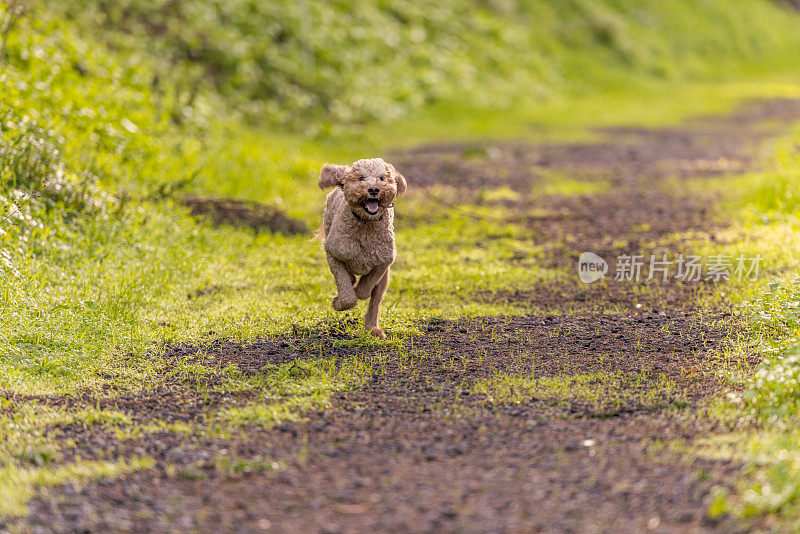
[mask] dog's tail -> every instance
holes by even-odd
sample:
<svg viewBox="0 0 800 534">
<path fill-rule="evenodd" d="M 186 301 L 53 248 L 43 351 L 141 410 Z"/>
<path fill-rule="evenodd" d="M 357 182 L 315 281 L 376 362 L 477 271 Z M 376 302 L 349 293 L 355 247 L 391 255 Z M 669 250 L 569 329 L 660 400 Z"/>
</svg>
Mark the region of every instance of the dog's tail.
<svg viewBox="0 0 800 534">
<path fill-rule="evenodd" d="M 310 241 L 317 241 L 324 242 L 326 235 L 325 229 L 324 227 L 324 223 L 322 223 L 315 232 L 313 236 Z"/>
</svg>

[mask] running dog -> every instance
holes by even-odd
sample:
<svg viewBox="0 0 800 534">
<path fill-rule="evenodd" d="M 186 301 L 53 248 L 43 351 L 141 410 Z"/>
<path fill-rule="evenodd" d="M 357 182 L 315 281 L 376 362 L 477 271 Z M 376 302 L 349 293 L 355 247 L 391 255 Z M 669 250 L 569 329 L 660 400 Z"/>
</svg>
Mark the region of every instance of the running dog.
<svg viewBox="0 0 800 534">
<path fill-rule="evenodd" d="M 393 203 L 395 198 L 405 193 L 407 186 L 406 179 L 390 164 L 379 158 L 358 160 L 350 166 L 327 164 L 321 170 L 319 184 L 320 189 L 336 188 L 327 195 L 323 222 L 316 236 L 323 241 L 329 267 L 334 277 L 338 292 L 332 303 L 333 310 L 342 311 L 354 308 L 360 299 L 370 299 L 365 316 L 365 329 L 380 339 L 387 338 L 378 321 L 380 305 L 389 283 L 389 272 L 396 255 L 393 221 L 394 216 Z"/>
</svg>

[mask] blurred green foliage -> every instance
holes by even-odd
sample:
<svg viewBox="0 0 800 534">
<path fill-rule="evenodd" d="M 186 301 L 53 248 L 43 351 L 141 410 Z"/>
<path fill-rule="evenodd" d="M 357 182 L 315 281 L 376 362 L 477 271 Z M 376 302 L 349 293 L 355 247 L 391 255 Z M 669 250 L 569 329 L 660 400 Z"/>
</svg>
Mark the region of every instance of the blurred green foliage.
<svg viewBox="0 0 800 534">
<path fill-rule="evenodd" d="M 708 252 L 761 258 L 758 281 L 729 285 L 725 290 L 739 312 L 744 329 L 731 354 L 721 356 L 729 367 L 727 375 L 733 386 L 721 413 L 736 431 L 733 436 L 734 447 L 719 456 L 746 464 L 746 475 L 733 491 L 720 491 L 711 508 L 712 514 L 731 513 L 736 516 L 749 517 L 775 514 L 774 531 L 793 532 L 800 530 L 800 436 L 797 429 L 800 422 L 800 283 L 797 252 L 800 248 L 800 206 L 796 193 L 800 187 L 800 130 L 796 129 L 775 143 L 773 156 L 763 171 L 711 181 L 705 179 L 701 186 L 707 190 L 711 184 L 725 192 L 726 200 L 720 207 L 725 220 L 734 221 L 732 229 L 717 234 L 717 242 L 710 245 Z"/>
<path fill-rule="evenodd" d="M 87 171 L 82 172 L 80 176 L 67 172 L 61 154 L 61 140 L 56 138 L 53 131 L 44 130 L 26 116 L 18 117 L 11 108 L 0 107 L 0 191 L 9 192 L 8 196 L 0 196 L 0 204 L 5 206 L 6 222 L 29 218 L 31 213 L 43 208 L 56 211 L 62 216 L 67 217 L 77 212 L 95 215 L 108 206 L 110 197 L 96 186 L 97 178 Z"/>
<path fill-rule="evenodd" d="M 327 131 L 332 125 L 377 120 L 387 123 L 435 101 L 454 99 L 475 106 L 509 108 L 522 100 L 586 90 L 635 75 L 656 78 L 683 78 L 719 72 L 742 60 L 765 60 L 787 53 L 799 43 L 794 18 L 765 1 L 703 0 L 635 0 L 456 0 L 430 3 L 417 0 L 286 1 L 232 0 L 58 0 L 48 3 L 48 9 L 80 25 L 87 32 L 99 32 L 113 48 L 140 52 L 158 60 L 152 83 L 156 93 L 166 87 L 177 97 L 176 119 L 189 106 L 202 105 L 203 88 L 210 88 L 252 118 L 284 124 L 314 133 Z"/>
</svg>

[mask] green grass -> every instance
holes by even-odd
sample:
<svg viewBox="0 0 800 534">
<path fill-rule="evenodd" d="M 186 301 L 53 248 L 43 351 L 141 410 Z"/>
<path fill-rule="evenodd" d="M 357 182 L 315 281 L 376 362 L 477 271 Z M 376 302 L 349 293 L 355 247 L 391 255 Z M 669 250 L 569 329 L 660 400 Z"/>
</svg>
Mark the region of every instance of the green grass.
<svg viewBox="0 0 800 534">
<path fill-rule="evenodd" d="M 628 404 L 633 404 L 644 407 L 657 407 L 671 404 L 673 396 L 678 393 L 674 384 L 665 375 L 650 375 L 646 373 L 631 375 L 618 371 L 612 373 L 606 372 L 568 374 L 550 377 L 521 376 L 513 375 L 498 375 L 477 382 L 474 387 L 474 391 L 486 395 L 489 402 L 517 404 L 529 403 L 533 400 L 541 401 L 554 406 L 568 406 L 575 403 L 584 404 L 593 411 L 602 412 L 612 411 Z"/>
<path fill-rule="evenodd" d="M 156 418 L 143 423 L 134 423 L 129 415 L 118 411 L 93 408 L 53 408 L 31 402 L 17 403 L 0 396 L 0 434 L 4 438 L 0 444 L 0 516 L 24 514 L 26 501 L 33 495 L 36 488 L 60 484 L 67 481 L 79 482 L 101 477 L 118 476 L 135 470 L 151 468 L 155 462 L 150 458 L 138 457 L 127 460 L 99 461 L 66 460 L 65 455 L 74 445 L 71 441 L 59 438 L 56 429 L 76 424 L 88 429 L 94 427 L 110 432 L 117 440 L 140 439 L 149 434 L 168 432 L 197 437 L 230 438 L 233 434 L 254 426 L 266 428 L 286 422 L 301 420 L 305 413 L 328 406 L 331 394 L 358 386 L 371 376 L 372 366 L 370 360 L 355 358 L 341 361 L 319 358 L 265 367 L 262 374 L 247 377 L 236 369 L 227 367 L 219 371 L 197 363 L 185 362 L 149 377 L 149 388 L 181 377 L 191 385 L 185 394 L 201 396 L 208 388 L 207 383 L 221 375 L 229 379 L 221 384 L 214 380 L 214 386 L 228 392 L 242 390 L 259 392 L 256 398 L 243 404 L 208 413 L 206 421 L 168 423 Z M 255 468 L 249 462 L 220 459 L 219 470 L 236 472 Z"/>
<path fill-rule="evenodd" d="M 73 425 L 113 427 L 130 424 L 130 418 L 126 415 L 115 411 L 94 409 L 70 410 L 56 409 L 29 403 L 17 403 L 0 396 L 0 407 L 4 408 L 0 416 L 0 434 L 3 438 L 0 448 L 0 516 L 17 515 L 25 513 L 25 504 L 33 495 L 36 488 L 57 485 L 68 481 L 79 482 L 103 477 L 118 476 L 133 471 L 151 467 L 154 460 L 144 457 L 137 457 L 127 460 L 105 461 L 63 461 L 63 454 L 71 445 L 57 439 L 48 430 L 60 425 Z"/>
<path fill-rule="evenodd" d="M 329 308 L 334 292 L 321 247 L 304 236 L 253 235 L 244 231 L 199 226 L 185 215 L 157 212 L 142 215 L 135 226 L 109 222 L 84 221 L 82 238 L 103 261 L 73 257 L 74 251 L 53 251 L 14 265 L 17 272 L 4 289 L 3 321 L 6 326 L 0 345 L 9 357 L 1 361 L 0 388 L 25 393 L 64 392 L 97 385 L 96 376 L 114 366 L 114 358 L 121 353 L 143 354 L 154 340 L 167 343 L 202 339 L 207 333 L 240 339 L 290 331 L 336 315 Z M 396 337 L 413 331 L 415 321 L 433 316 L 480 315 L 514 311 L 507 305 L 473 302 L 467 292 L 528 285 L 557 277 L 534 264 L 537 249 L 521 228 L 486 219 L 476 223 L 453 215 L 439 223 L 399 231 L 398 240 L 401 244 L 392 291 L 386 302 L 388 332 Z M 106 231 L 116 233 L 115 240 L 104 243 Z M 488 235 L 494 240 L 492 248 L 481 246 Z M 443 269 L 442 257 L 458 268 Z M 49 299 L 30 298 L 48 293 Z M 402 247 L 413 240 L 415 248 Z M 130 375 L 132 382 L 145 377 Z M 124 360 L 129 367 L 135 360 Z"/>
<path fill-rule="evenodd" d="M 328 359 L 320 359 L 294 362 L 282 365 L 268 374 L 263 387 L 269 393 L 270 403 L 252 403 L 245 406 L 225 409 L 216 414 L 213 434 L 229 434 L 238 427 L 255 426 L 266 428 L 286 422 L 300 420 L 305 413 L 327 407 L 331 393 L 348 389 L 361 385 L 371 376 L 372 368 L 368 361 L 356 359 L 340 362 Z"/>
<path fill-rule="evenodd" d="M 800 526 L 795 519 L 800 511 L 800 465 L 797 458 L 798 437 L 796 427 L 800 417 L 800 282 L 797 276 L 798 256 L 796 251 L 800 249 L 800 205 L 794 195 L 800 186 L 800 155 L 797 151 L 800 130 L 796 129 L 768 148 L 772 153 L 765 171 L 751 173 L 732 179 L 700 181 L 695 185 L 703 190 L 716 189 L 724 193 L 725 200 L 718 208 L 720 217 L 733 223 L 728 228 L 715 234 L 715 240 L 699 240 L 697 249 L 699 254 L 761 255 L 761 270 L 758 281 L 732 282 L 721 289 L 740 312 L 746 330 L 725 353 L 719 355 L 723 374 L 739 391 L 729 394 L 725 402 L 713 408 L 713 412 L 733 428 L 743 428 L 724 438 L 728 444 L 723 447 L 700 445 L 695 452 L 702 456 L 740 461 L 748 465 L 744 478 L 732 492 L 720 491 L 711 508 L 713 514 L 727 513 L 746 518 L 771 515 L 776 528 L 792 532 Z M 762 357 L 755 369 L 743 363 L 744 358 L 755 353 Z"/>
<path fill-rule="evenodd" d="M 532 191 L 533 195 L 560 196 L 566 197 L 595 195 L 607 192 L 611 186 L 610 182 L 605 179 L 575 179 L 570 177 L 564 173 L 550 173 L 541 183 L 534 186 Z"/>
<path fill-rule="evenodd" d="M 0 469 L 0 514 L 7 516 L 21 515 L 26 512 L 25 503 L 34 496 L 36 488 L 45 488 L 51 486 L 55 486 L 69 482 L 78 484 L 101 478 L 117 477 L 135 471 L 151 467 L 155 464 L 150 458 L 134 458 L 130 460 L 106 461 L 81 461 L 63 466 L 46 469 L 22 469 L 12 468 Z"/>
</svg>

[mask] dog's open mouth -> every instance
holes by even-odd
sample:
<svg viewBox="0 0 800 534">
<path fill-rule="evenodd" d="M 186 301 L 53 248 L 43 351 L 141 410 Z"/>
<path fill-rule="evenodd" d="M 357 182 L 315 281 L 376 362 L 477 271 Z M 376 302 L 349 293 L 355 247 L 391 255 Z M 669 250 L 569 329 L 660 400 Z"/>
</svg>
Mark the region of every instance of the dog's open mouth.
<svg viewBox="0 0 800 534">
<path fill-rule="evenodd" d="M 369 199 L 364 202 L 364 209 L 369 215 L 373 215 L 377 214 L 379 207 L 379 203 L 377 199 Z"/>
</svg>

